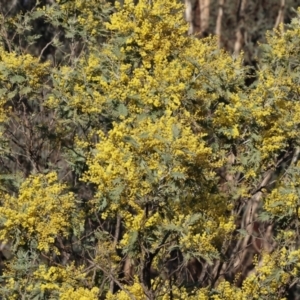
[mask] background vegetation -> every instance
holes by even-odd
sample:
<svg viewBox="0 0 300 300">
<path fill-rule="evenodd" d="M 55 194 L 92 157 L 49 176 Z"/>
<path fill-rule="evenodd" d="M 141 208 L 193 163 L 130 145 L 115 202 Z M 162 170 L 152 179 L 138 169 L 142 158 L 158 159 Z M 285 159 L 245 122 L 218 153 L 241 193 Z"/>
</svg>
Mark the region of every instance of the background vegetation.
<svg viewBox="0 0 300 300">
<path fill-rule="evenodd" d="M 13 1 L 3 3 L 0 18 L 0 182 L 1 298 L 6 299 L 281 299 L 298 299 L 300 262 L 299 235 L 299 129 L 300 119 L 299 88 L 300 17 L 291 8 L 298 3 L 267 1 L 203 1 L 179 3 L 170 0 L 109 2 L 96 0 L 61 0 L 57 1 Z M 212 38 L 208 33 L 218 33 Z"/>
</svg>

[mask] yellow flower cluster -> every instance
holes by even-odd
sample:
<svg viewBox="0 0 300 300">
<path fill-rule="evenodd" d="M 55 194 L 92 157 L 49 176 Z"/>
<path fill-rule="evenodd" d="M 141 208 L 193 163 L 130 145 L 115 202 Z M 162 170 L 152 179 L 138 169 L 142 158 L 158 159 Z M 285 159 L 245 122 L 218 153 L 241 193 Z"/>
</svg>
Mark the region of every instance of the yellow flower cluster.
<svg viewBox="0 0 300 300">
<path fill-rule="evenodd" d="M 72 220 L 74 215 L 76 204 L 74 194 L 65 192 L 66 186 L 58 182 L 57 173 L 50 173 L 45 175 L 30 176 L 21 186 L 18 197 L 4 195 L 0 209 L 0 216 L 3 221 L 3 225 L 0 231 L 0 236 L 1 240 L 15 239 L 18 231 L 22 233 L 20 238 L 22 243 L 34 239 L 37 241 L 39 250 L 47 252 L 54 247 L 55 238 L 59 235 L 67 236 L 72 226 L 73 228 Z M 78 226 L 81 221 L 77 218 Z"/>
<path fill-rule="evenodd" d="M 291 276 L 296 276 L 300 266 L 299 262 L 299 250 L 294 251 L 288 250 L 284 247 L 278 250 L 277 250 L 271 254 L 263 253 L 260 262 L 256 261 L 254 273 L 251 274 L 244 280 L 241 289 L 235 286 L 226 281 L 221 281 L 217 286 L 215 290 L 217 293 L 210 298 L 205 299 L 223 300 L 235 298 L 245 300 L 273 298 L 282 300 L 286 299 L 279 296 L 279 292 L 282 286 L 289 283 L 291 279 Z M 292 268 L 292 272 L 288 272 L 284 271 L 284 268 Z"/>
<path fill-rule="evenodd" d="M 136 214 L 133 218 L 127 210 L 122 211 L 127 224 L 131 228 L 136 230 L 144 226 L 149 227 L 155 223 L 160 222 L 160 217 L 156 214 L 146 221 L 143 220 L 143 211 L 140 200 L 146 195 L 152 192 L 155 187 L 165 180 L 172 177 L 172 173 L 179 172 L 187 176 L 188 168 L 185 166 L 192 162 L 204 168 L 213 166 L 211 155 L 211 149 L 205 146 L 199 135 L 195 135 L 184 123 L 176 118 L 166 115 L 154 121 L 150 117 L 138 122 L 129 119 L 119 124 L 114 124 L 114 128 L 106 136 L 100 132 L 101 140 L 96 146 L 96 152 L 88 161 L 89 169 L 84 178 L 84 179 L 97 184 L 98 188 L 97 198 L 108 197 L 110 192 L 116 188 L 121 187 L 119 202 L 110 205 L 109 211 L 116 211 L 122 206 L 128 206 L 134 209 Z"/>
<path fill-rule="evenodd" d="M 274 216 L 279 216 L 283 214 L 295 215 L 298 217 L 300 216 L 300 212 L 298 211 L 297 211 L 299 204 L 298 200 L 299 198 L 299 194 L 298 196 L 297 190 L 291 183 L 290 185 L 290 190 L 291 191 L 287 192 L 286 191 L 287 186 L 276 188 L 272 190 L 272 191 L 267 197 L 265 201 L 264 208 Z"/>
<path fill-rule="evenodd" d="M 16 280 L 16 273 L 11 270 L 4 273 L 6 283 L 6 287 L 10 290 L 10 295 L 9 299 L 19 299 L 18 294 L 23 290 L 23 294 L 28 296 L 39 293 L 45 294 L 52 299 L 79 299 L 83 300 L 98 299 L 99 289 L 96 287 L 89 289 L 85 287 L 87 277 L 82 267 L 76 267 L 72 264 L 63 266 L 47 266 L 43 264 L 40 264 L 30 277 Z"/>
<path fill-rule="evenodd" d="M 97 113 L 107 109 L 115 102 L 124 104 L 129 113 L 138 114 L 151 112 L 158 109 L 172 112 L 183 106 L 188 107 L 186 103 L 193 99 L 198 103 L 191 110 L 192 115 L 199 119 L 205 116 L 210 102 L 215 101 L 223 94 L 213 83 L 221 80 L 225 85 L 240 80 L 238 70 L 241 65 L 241 60 L 234 61 L 228 54 L 223 51 L 216 52 L 216 40 L 212 38 L 199 40 L 185 35 L 187 28 L 184 20 L 179 12 L 183 6 L 175 1 L 166 1 L 160 0 L 151 2 L 143 0 L 134 5 L 134 1 L 126 1 L 122 7 L 117 5 L 117 11 L 110 17 L 110 22 L 106 24 L 107 28 L 116 32 L 110 43 L 104 45 L 100 52 L 98 47 L 91 47 L 88 56 L 80 58 L 76 63 L 76 72 L 70 67 L 61 67 L 54 76 L 67 105 L 87 113 Z M 234 137 L 239 136 L 239 130 L 235 123 L 231 129 L 231 124 L 227 123 Z M 117 50 L 113 42 L 120 36 L 124 37 L 124 41 Z M 57 101 L 53 95 L 49 100 L 52 107 L 58 105 Z M 233 98 L 238 99 L 237 93 L 232 93 Z M 220 79 L 220 67 L 224 71 Z M 231 117 L 237 109 L 232 108 Z M 223 120 L 223 125 L 228 121 Z"/>
<path fill-rule="evenodd" d="M 98 36 L 104 33 L 101 32 L 103 20 L 102 19 L 102 13 L 101 9 L 99 12 L 98 8 L 107 9 L 109 5 L 106 1 L 100 0 L 93 0 L 89 1 L 79 0 L 69 1 L 65 2 L 65 1 L 58 0 L 57 2 L 60 7 L 60 11 L 64 11 L 65 22 L 69 23 L 72 18 L 73 25 L 80 25 L 82 31 L 86 32 L 87 36 Z M 48 14 L 51 14 L 51 9 L 53 9 L 51 6 L 47 7 Z"/>
<path fill-rule="evenodd" d="M 291 140 L 296 139 L 298 135 L 298 129 L 300 122 L 300 104 L 298 100 L 298 96 L 300 91 L 297 76 L 291 75 L 298 72 L 298 66 L 292 70 L 291 67 L 287 67 L 292 61 L 297 60 L 299 53 L 299 48 L 296 42 L 290 42 L 294 39 L 297 39 L 299 35 L 299 28 L 297 27 L 284 31 L 282 25 L 279 30 L 267 34 L 267 38 L 269 46 L 260 70 L 258 72 L 258 76 L 257 85 L 249 91 L 247 97 L 243 97 L 238 93 L 230 95 L 230 103 L 224 105 L 220 105 L 216 112 L 215 124 L 224 126 L 231 127 L 231 131 L 224 132 L 228 137 L 237 138 L 242 132 L 246 133 L 245 137 L 255 134 L 259 134 L 259 139 L 255 144 L 263 160 L 269 160 L 278 151 L 285 148 Z M 257 130 L 248 132 L 250 125 Z"/>
<path fill-rule="evenodd" d="M 136 275 L 134 278 L 134 283 L 131 285 L 125 285 L 123 290 L 121 290 L 117 293 L 115 294 L 110 293 L 112 292 L 108 292 L 105 299 L 108 300 L 128 300 L 137 299 L 146 300 L 147 298 L 144 292 L 144 290 L 142 286 L 137 277 Z"/>
<path fill-rule="evenodd" d="M 19 55 L 14 52 L 7 52 L 2 48 L 0 48 L 0 67 L 1 65 L 0 78 L 2 83 L 5 82 L 7 88 L 11 88 L 10 78 L 7 77 L 10 72 L 10 76 L 17 75 L 23 77 L 19 79 L 22 85 L 26 81 L 26 86 L 31 88 L 36 89 L 42 85 L 42 81 L 43 77 L 49 74 L 49 68 L 50 64 L 49 62 L 41 63 L 38 58 L 34 57 L 29 54 Z"/>
<path fill-rule="evenodd" d="M 60 294 L 60 300 L 96 300 L 100 299 L 98 297 L 99 290 L 97 287 L 93 287 L 91 290 L 84 288 L 76 288 L 78 289 L 71 288 L 64 291 Z"/>
<path fill-rule="evenodd" d="M 40 63 L 38 58 L 32 56 L 28 54 L 20 55 L 14 52 L 8 52 L 3 49 L 3 47 L 0 47 L 0 78 L 1 82 L 0 103 L 0 122 L 4 122 L 8 118 L 9 109 L 4 107 L 8 100 L 9 100 L 15 95 L 19 92 L 21 96 L 30 93 L 35 92 L 39 90 L 43 84 L 43 80 L 49 73 L 49 63 Z M 17 88 L 13 85 L 17 82 Z"/>
<path fill-rule="evenodd" d="M 134 0 L 125 0 L 124 5 L 121 10 L 118 5 L 119 11 L 114 13 L 106 27 L 111 30 L 115 30 L 119 33 L 129 37 L 126 42 L 127 45 L 124 47 L 124 51 L 131 51 L 137 45 L 139 53 L 143 59 L 143 66 L 150 69 L 153 60 L 158 65 L 162 63 L 166 60 L 166 54 L 181 48 L 187 40 L 184 36 L 187 30 L 187 26 L 183 19 L 179 15 L 175 13 L 183 8 L 181 4 L 177 2 L 165 1 L 162 0 L 154 1 L 151 6 L 146 0 L 139 1 L 137 5 L 134 5 Z"/>
</svg>

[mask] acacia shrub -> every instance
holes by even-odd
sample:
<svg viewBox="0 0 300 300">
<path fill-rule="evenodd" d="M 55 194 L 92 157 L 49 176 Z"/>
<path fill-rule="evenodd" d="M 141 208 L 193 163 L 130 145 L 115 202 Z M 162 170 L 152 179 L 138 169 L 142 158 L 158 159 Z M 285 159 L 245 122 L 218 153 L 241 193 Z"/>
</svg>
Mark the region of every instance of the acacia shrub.
<svg viewBox="0 0 300 300">
<path fill-rule="evenodd" d="M 186 35 L 187 27 L 182 15 L 183 4 L 164 0 L 134 2 L 129 0 L 122 6 L 116 3 L 115 11 L 101 26 L 92 9 L 103 11 L 102 2 L 63 1 L 27 12 L 27 18 L 41 17 L 68 29 L 71 41 L 80 36 L 81 50 L 75 55 L 71 48 L 66 60 L 43 61 L 15 45 L 17 50 L 3 47 L 0 56 L 1 100 L 1 182 L 0 237 L 10 243 L 12 258 L 3 264 L 1 295 L 5 298 L 136 299 L 275 299 L 287 297 L 298 285 L 299 251 L 295 242 L 298 238 L 298 98 L 298 50 L 299 22 L 296 18 L 286 32 L 282 29 L 268 35 L 268 44 L 264 48 L 257 81 L 250 88 L 244 85 L 247 70 L 243 66 L 243 56 L 236 58 L 218 48 L 216 38 L 210 37 L 201 40 Z M 102 34 L 103 25 L 108 33 L 106 43 L 100 43 L 92 34 Z M 6 27 L 20 22 L 21 18 L 2 19 Z M 195 273 L 190 267 L 193 261 L 197 261 Z M 2 44 L 7 42 L 2 34 Z"/>
</svg>

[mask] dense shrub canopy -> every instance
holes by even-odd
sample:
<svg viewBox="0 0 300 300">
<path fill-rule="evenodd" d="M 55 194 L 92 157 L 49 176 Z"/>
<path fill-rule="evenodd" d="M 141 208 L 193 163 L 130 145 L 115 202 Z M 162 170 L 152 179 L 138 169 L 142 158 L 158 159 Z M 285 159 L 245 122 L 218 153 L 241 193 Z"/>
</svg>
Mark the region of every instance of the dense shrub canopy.
<svg viewBox="0 0 300 300">
<path fill-rule="evenodd" d="M 260 46 L 261 55 L 253 84 L 246 84 L 250 73 L 243 63 L 243 55 L 234 56 L 219 48 L 217 37 L 199 39 L 187 34 L 188 26 L 183 18 L 183 5 L 171 0 L 140 0 L 137 4 L 132 0 L 113 6 L 104 1 L 65 1 L 61 0 L 0 16 L 1 36 L 0 45 L 0 181 L 1 195 L 0 218 L 2 284 L 0 294 L 5 299 L 287 299 L 299 295 L 300 252 L 299 247 L 299 128 L 300 122 L 299 83 L 300 22 L 298 17 L 289 25 L 267 33 L 267 43 Z M 41 36 L 34 34 L 37 23 L 51 28 L 53 35 L 46 45 L 41 46 Z"/>
</svg>

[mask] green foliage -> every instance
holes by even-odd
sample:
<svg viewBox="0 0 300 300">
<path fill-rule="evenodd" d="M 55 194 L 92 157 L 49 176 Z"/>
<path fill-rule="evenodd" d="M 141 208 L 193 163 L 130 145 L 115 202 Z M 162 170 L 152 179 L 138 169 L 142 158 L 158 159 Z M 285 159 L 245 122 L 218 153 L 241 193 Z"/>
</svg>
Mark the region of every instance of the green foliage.
<svg viewBox="0 0 300 300">
<path fill-rule="evenodd" d="M 60 1 L 44 6 L 37 3 L 32 10 L 1 18 L 0 89 L 0 175 L 1 191 L 0 228 L 1 250 L 7 261 L 2 264 L 2 284 L 0 295 L 6 299 L 230 299 L 283 299 L 297 293 L 299 269 L 299 151 L 298 130 L 300 121 L 298 66 L 300 27 L 298 17 L 289 26 L 267 34 L 268 45 L 261 45 L 262 56 L 257 73 L 257 81 L 249 87 L 245 85 L 248 70 L 243 65 L 243 56 L 236 58 L 218 48 L 216 38 L 210 37 L 201 40 L 186 35 L 187 27 L 182 17 L 183 5 L 170 0 L 140 1 L 136 4 L 129 0 L 112 8 L 105 1 Z M 39 37 L 34 29 L 37 20 L 54 28 L 54 34 L 49 43 L 39 48 Z M 49 47 L 55 49 L 52 58 L 44 53 Z"/>
</svg>

